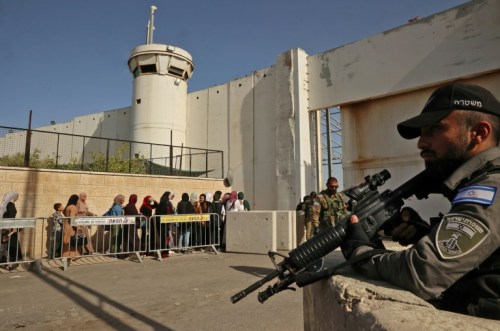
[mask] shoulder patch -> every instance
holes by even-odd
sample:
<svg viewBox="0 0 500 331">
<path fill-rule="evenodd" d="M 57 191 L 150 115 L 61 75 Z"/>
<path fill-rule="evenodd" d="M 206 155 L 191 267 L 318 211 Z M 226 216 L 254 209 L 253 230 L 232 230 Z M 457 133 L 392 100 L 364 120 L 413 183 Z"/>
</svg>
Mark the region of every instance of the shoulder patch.
<svg viewBox="0 0 500 331">
<path fill-rule="evenodd" d="M 497 187 L 485 186 L 475 185 L 473 186 L 469 186 L 464 188 L 460 190 L 451 203 L 453 204 L 468 202 L 489 205 L 491 205 L 495 199 Z"/>
<path fill-rule="evenodd" d="M 440 256 L 444 259 L 454 259 L 465 255 L 476 249 L 487 237 L 490 233 L 490 230 L 480 221 L 468 215 L 462 214 L 446 214 L 443 218 L 438 228 L 436 238 L 436 246 Z"/>
</svg>

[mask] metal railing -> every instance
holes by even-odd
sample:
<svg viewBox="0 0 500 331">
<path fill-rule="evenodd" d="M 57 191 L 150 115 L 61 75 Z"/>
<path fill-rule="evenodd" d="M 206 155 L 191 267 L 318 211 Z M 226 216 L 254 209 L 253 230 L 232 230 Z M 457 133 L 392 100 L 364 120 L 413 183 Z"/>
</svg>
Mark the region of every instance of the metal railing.
<svg viewBox="0 0 500 331">
<path fill-rule="evenodd" d="M 141 263 L 145 254 L 155 255 L 160 261 L 172 251 L 182 253 L 196 249 L 209 248 L 218 255 L 220 223 L 219 215 L 213 214 L 159 215 L 148 218 L 142 215 L 122 216 L 91 216 L 61 217 L 57 223 L 51 218 L 3 219 L 0 223 L 1 240 L 0 245 L 0 268 L 10 271 L 15 270 L 21 265 L 30 265 L 37 262 L 44 263 L 59 261 L 65 271 L 70 265 L 70 261 L 87 258 L 112 257 L 118 258 L 133 257 Z M 29 266 L 21 269 L 29 269 Z"/>
<path fill-rule="evenodd" d="M 0 166 L 9 166 L 101 172 L 125 173 L 195 177 L 224 178 L 223 159 L 223 151 L 180 146 L 156 144 L 53 132 L 6 127 L 0 126 Z"/>
<path fill-rule="evenodd" d="M 0 267 L 11 269 L 15 269 L 22 263 L 30 263 L 35 261 L 37 257 L 34 252 L 38 250 L 36 246 L 37 242 L 36 234 L 37 232 L 37 219 L 34 218 L 30 219 L 3 219 L 0 223 L 0 232 L 1 236 L 0 247 Z"/>
</svg>

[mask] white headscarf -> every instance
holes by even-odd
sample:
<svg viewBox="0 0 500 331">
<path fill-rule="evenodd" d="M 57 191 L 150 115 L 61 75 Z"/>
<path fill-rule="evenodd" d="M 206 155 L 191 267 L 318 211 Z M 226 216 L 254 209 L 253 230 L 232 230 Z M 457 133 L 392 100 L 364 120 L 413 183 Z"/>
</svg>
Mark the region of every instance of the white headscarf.
<svg viewBox="0 0 500 331">
<path fill-rule="evenodd" d="M 198 197 L 196 193 L 194 191 L 192 194 L 191 192 L 190 201 L 193 204 L 198 201 Z"/>
<path fill-rule="evenodd" d="M 0 207 L 0 218 L 3 218 L 3 214 L 6 212 L 8 203 L 12 201 L 13 199 L 18 197 L 19 196 L 18 192 L 12 191 L 8 191 L 10 192 L 5 193 Z"/>
<path fill-rule="evenodd" d="M 212 202 L 211 199 L 212 201 L 212 197 L 211 193 L 207 193 L 205 194 L 206 196 L 206 201 L 211 202 Z"/>
</svg>

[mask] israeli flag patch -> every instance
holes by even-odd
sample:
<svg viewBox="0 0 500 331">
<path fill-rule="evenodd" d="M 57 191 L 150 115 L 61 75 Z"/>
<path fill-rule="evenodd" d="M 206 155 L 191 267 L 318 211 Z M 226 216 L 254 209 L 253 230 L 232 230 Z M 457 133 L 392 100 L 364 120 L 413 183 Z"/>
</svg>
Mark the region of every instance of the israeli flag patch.
<svg viewBox="0 0 500 331">
<path fill-rule="evenodd" d="M 452 204 L 467 202 L 476 203 L 486 205 L 490 205 L 493 203 L 496 193 L 497 187 L 483 186 L 477 185 L 473 186 L 466 187 L 460 190 L 453 200 Z"/>
</svg>

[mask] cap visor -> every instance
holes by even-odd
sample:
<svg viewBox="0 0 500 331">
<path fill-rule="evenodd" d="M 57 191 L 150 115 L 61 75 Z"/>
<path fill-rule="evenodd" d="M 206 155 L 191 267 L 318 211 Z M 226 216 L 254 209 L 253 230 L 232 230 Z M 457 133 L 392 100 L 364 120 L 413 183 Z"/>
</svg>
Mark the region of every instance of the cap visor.
<svg viewBox="0 0 500 331">
<path fill-rule="evenodd" d="M 436 124 L 441 120 L 447 116 L 453 109 L 443 109 L 445 110 L 434 111 L 422 113 L 417 116 L 402 122 L 397 125 L 397 129 L 399 133 L 403 138 L 408 139 L 413 139 L 420 136 L 420 128 L 431 125 Z"/>
</svg>

